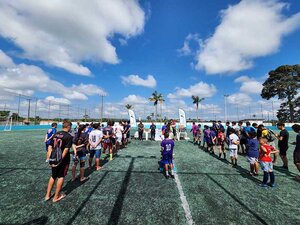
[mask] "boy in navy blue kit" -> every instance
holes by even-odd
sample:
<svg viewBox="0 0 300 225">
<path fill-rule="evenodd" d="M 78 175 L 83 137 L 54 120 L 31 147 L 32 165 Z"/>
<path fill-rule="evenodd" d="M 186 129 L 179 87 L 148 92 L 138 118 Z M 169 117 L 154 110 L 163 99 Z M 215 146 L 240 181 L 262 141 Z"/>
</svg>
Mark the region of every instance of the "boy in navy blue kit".
<svg viewBox="0 0 300 225">
<path fill-rule="evenodd" d="M 174 178 L 173 163 L 173 153 L 174 147 L 175 145 L 173 140 L 171 139 L 169 139 L 169 133 L 166 133 L 165 135 L 165 139 L 161 142 L 162 160 L 162 164 L 164 165 L 165 173 L 167 179 L 170 177 L 169 172 L 169 167 L 171 170 L 171 177 Z"/>
</svg>

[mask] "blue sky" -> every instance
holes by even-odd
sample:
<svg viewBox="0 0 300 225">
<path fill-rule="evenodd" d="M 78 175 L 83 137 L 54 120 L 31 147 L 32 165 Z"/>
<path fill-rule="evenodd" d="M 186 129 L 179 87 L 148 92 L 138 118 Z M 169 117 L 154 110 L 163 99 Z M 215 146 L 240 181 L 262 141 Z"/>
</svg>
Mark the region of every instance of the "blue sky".
<svg viewBox="0 0 300 225">
<path fill-rule="evenodd" d="M 177 0 L 143 1 L 90 1 L 88 6 L 85 1 L 68 1 L 52 4 L 50 0 L 37 3 L 33 1 L 1 1 L 0 6 L 0 73 L 2 93 L 5 97 L 5 91 L 11 91 L 41 98 L 38 104 L 41 113 L 49 100 L 63 104 L 78 105 L 83 108 L 91 108 L 90 115 L 97 115 L 99 111 L 100 94 L 106 94 L 105 101 L 107 107 L 106 114 L 126 115 L 124 105 L 128 103 L 133 105 L 138 115 L 143 117 L 154 111 L 147 99 L 155 89 L 164 95 L 166 101 L 162 108 L 165 116 L 176 117 L 178 107 L 185 109 L 190 117 L 194 117 L 196 113 L 190 95 L 198 95 L 206 99 L 201 105 L 200 117 L 207 118 L 213 115 L 220 119 L 224 119 L 224 94 L 228 94 L 228 117 L 248 117 L 253 114 L 272 114 L 271 103 L 265 103 L 259 96 L 261 86 L 269 71 L 283 64 L 299 64 L 300 4 L 297 0 L 281 1 L 270 0 L 216 1 L 207 0 L 199 1 L 194 0 L 182 1 Z M 11 99 L 3 97 L 0 106 L 9 104 Z M 280 104 L 279 100 L 273 99 L 276 109 Z"/>
</svg>

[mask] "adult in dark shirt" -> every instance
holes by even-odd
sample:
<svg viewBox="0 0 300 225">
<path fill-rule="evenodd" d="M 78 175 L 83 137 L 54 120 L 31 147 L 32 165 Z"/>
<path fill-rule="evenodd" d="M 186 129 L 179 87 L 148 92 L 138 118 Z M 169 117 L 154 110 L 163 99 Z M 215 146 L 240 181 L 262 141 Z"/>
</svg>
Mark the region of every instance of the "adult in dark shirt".
<svg viewBox="0 0 300 225">
<path fill-rule="evenodd" d="M 82 182 L 89 178 L 84 176 L 85 169 L 86 153 L 88 142 L 88 138 L 89 134 L 86 131 L 86 125 L 80 125 L 78 131 L 78 132 L 74 139 L 72 147 L 74 151 L 74 162 L 72 168 L 72 181 L 75 181 L 76 179 L 76 168 L 79 161 L 80 167 L 80 181 Z"/>
<path fill-rule="evenodd" d="M 56 180 L 57 180 L 56 185 L 56 189 L 55 194 L 53 200 L 53 202 L 57 202 L 64 198 L 66 195 L 61 193 L 61 190 L 64 182 L 64 178 L 67 174 L 70 162 L 70 153 L 69 151 L 72 146 L 72 142 L 73 138 L 69 133 L 71 129 L 72 123 L 69 121 L 64 121 L 63 124 L 63 130 L 56 133 L 52 139 L 48 149 L 47 160 L 49 161 L 52 151 L 55 148 L 59 145 L 62 151 L 62 159 L 60 163 L 56 165 L 50 165 L 52 168 L 52 174 L 49 180 L 48 185 L 47 192 L 45 197 L 45 201 L 46 201 L 50 200 L 51 196 L 51 192 Z"/>
<path fill-rule="evenodd" d="M 294 163 L 296 166 L 299 172 L 300 172 L 300 125 L 298 124 L 294 124 L 292 127 L 292 128 L 297 134 L 296 138 L 296 142 L 293 142 L 293 143 L 295 146 L 294 155 L 293 153 Z M 300 181 L 300 175 L 299 175 L 294 178 L 299 181 Z"/>
<path fill-rule="evenodd" d="M 278 134 L 276 134 L 276 136 L 278 139 L 278 145 L 280 153 L 279 153 L 281 158 L 283 162 L 283 164 L 282 168 L 289 170 L 288 169 L 288 160 L 286 156 L 286 155 L 288 148 L 289 133 L 288 132 L 285 128 L 285 124 L 281 122 L 279 122 L 278 124 L 277 122 L 277 127 L 280 131 L 280 133 Z"/>
<path fill-rule="evenodd" d="M 139 140 L 143 140 L 144 125 L 142 122 L 141 120 L 138 126 L 138 128 Z"/>
<path fill-rule="evenodd" d="M 151 136 L 151 140 L 155 140 L 156 124 L 155 126 L 154 122 L 152 122 L 152 124 L 150 126 Z"/>
</svg>

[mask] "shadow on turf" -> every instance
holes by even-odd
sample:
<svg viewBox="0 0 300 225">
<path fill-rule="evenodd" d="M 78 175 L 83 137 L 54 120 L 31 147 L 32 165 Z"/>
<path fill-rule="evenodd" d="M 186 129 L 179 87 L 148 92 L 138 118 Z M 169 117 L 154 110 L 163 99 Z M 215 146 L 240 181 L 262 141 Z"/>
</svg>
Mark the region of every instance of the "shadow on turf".
<svg viewBox="0 0 300 225">
<path fill-rule="evenodd" d="M 42 217 L 29 221 L 25 223 L 19 224 L 20 223 L 16 224 L 4 224 L 7 225 L 43 225 L 47 224 L 48 218 L 49 217 L 43 216 Z"/>
<path fill-rule="evenodd" d="M 246 178 L 258 184 L 262 182 L 258 179 L 250 175 L 248 170 L 238 165 L 239 166 L 234 167 L 239 173 L 242 177 Z M 219 159 L 218 156 L 216 154 L 212 154 L 209 152 L 205 150 L 203 151 L 209 154 L 214 158 L 218 159 L 218 161 L 219 161 L 225 164 L 230 165 L 231 165 L 231 163 L 224 159 Z"/>
<path fill-rule="evenodd" d="M 217 185 L 224 191 L 233 199 L 238 203 L 246 210 L 250 213 L 259 221 L 263 224 L 269 224 L 256 213 L 247 206 L 241 201 L 233 194 L 224 187 L 217 181 L 209 175 L 206 176 L 211 180 Z"/>
</svg>

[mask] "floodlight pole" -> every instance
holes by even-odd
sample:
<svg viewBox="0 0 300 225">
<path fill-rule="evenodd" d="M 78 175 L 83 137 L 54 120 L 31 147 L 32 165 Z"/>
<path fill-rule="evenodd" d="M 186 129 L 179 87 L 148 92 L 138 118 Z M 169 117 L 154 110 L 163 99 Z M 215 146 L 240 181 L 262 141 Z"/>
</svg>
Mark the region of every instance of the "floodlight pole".
<svg viewBox="0 0 300 225">
<path fill-rule="evenodd" d="M 19 119 L 20 115 L 19 117 L 20 109 L 20 104 L 21 98 L 21 94 L 19 94 L 18 105 L 18 110 L 17 121 L 19 124 Z"/>
<path fill-rule="evenodd" d="M 101 98 L 101 119 L 100 121 L 102 124 L 103 120 L 103 106 L 104 96 L 102 93 Z"/>
<path fill-rule="evenodd" d="M 30 105 L 31 99 L 27 99 L 28 101 L 28 111 L 27 120 L 29 123 L 30 113 Z"/>
<path fill-rule="evenodd" d="M 224 108 L 225 116 L 224 114 L 225 118 L 224 116 L 225 120 L 224 122 L 227 122 L 227 97 L 229 97 L 228 93 L 227 95 L 226 93 L 224 96 L 224 101 L 225 105 L 224 103 Z"/>
</svg>

